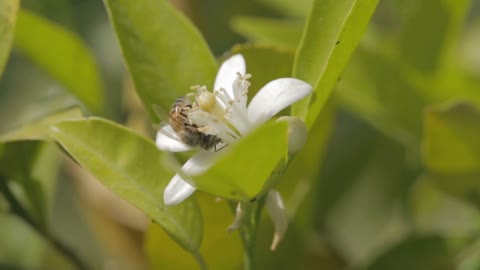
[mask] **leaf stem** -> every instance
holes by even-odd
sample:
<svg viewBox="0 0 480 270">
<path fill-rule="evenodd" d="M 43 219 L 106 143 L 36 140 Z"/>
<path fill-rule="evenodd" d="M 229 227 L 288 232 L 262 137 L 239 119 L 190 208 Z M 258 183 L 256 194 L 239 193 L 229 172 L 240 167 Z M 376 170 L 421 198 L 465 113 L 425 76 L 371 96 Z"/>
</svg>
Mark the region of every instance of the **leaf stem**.
<svg viewBox="0 0 480 270">
<path fill-rule="evenodd" d="M 29 214 L 26 210 L 17 199 L 10 189 L 4 176 L 0 176 L 0 190 L 9 204 L 10 206 L 10 212 L 17 216 L 23 220 L 32 228 L 41 235 L 58 251 L 65 257 L 72 262 L 76 268 L 80 270 L 87 269 L 86 265 L 74 251 L 52 236 L 47 230 L 42 228 Z"/>
<path fill-rule="evenodd" d="M 201 270 L 208 270 L 208 267 L 203 257 L 200 253 L 200 252 L 196 251 L 198 252 L 193 253 L 193 255 L 195 259 L 200 267 Z"/>
</svg>

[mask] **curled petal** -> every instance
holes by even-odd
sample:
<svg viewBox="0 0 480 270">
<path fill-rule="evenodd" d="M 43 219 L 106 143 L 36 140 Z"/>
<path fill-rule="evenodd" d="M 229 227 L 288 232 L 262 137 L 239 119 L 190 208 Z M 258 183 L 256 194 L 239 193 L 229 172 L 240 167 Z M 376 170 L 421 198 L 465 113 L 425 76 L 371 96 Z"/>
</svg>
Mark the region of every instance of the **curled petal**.
<svg viewBox="0 0 480 270">
<path fill-rule="evenodd" d="M 174 205 L 180 203 L 188 197 L 195 191 L 195 187 L 194 187 L 183 179 L 178 173 L 172 179 L 167 186 L 164 191 L 164 203 L 167 205 Z M 218 154 L 215 152 L 210 152 L 201 150 L 186 162 L 182 167 L 182 173 L 186 175 L 197 175 L 207 170 L 213 163 L 214 158 Z"/>
<path fill-rule="evenodd" d="M 244 58 L 241 54 L 237 54 L 232 56 L 225 61 L 224 61 L 219 70 L 216 77 L 214 85 L 214 91 L 218 91 L 221 87 L 226 90 L 230 97 L 234 97 L 233 93 L 232 86 L 237 77 L 237 73 L 241 73 L 243 76 L 246 72 L 246 66 Z"/>
<path fill-rule="evenodd" d="M 312 92 L 312 87 L 304 81 L 292 78 L 281 78 L 270 82 L 263 87 L 254 97 L 251 101 L 248 107 L 248 117 L 253 126 L 259 126 L 286 107 L 308 95 Z"/>
<path fill-rule="evenodd" d="M 271 189 L 267 195 L 266 206 L 269 214 L 273 222 L 275 232 L 271 246 L 271 251 L 276 250 L 279 243 L 283 238 L 285 234 L 288 227 L 288 217 L 284 205 L 283 201 L 279 192 Z"/>
<path fill-rule="evenodd" d="M 244 221 L 245 213 L 243 210 L 241 202 L 238 202 L 237 205 L 235 213 L 234 221 L 233 222 L 228 228 L 228 232 L 231 232 L 241 227 Z"/>
<path fill-rule="evenodd" d="M 302 149 L 307 140 L 308 134 L 308 130 L 304 122 L 300 119 L 296 117 L 287 116 L 283 116 L 278 118 L 277 122 L 281 121 L 285 121 L 289 124 L 288 133 L 288 152 L 292 154 L 296 153 Z"/>
<path fill-rule="evenodd" d="M 177 173 L 172 179 L 167 186 L 164 191 L 164 201 L 165 205 L 175 205 L 181 202 L 191 195 L 196 189 L 188 183 L 181 178 Z"/>
<path fill-rule="evenodd" d="M 180 152 L 192 150 L 193 148 L 182 142 L 181 141 L 178 137 L 176 133 L 170 125 L 165 125 L 157 132 L 156 141 L 157 148 L 164 151 L 175 152 Z"/>
</svg>

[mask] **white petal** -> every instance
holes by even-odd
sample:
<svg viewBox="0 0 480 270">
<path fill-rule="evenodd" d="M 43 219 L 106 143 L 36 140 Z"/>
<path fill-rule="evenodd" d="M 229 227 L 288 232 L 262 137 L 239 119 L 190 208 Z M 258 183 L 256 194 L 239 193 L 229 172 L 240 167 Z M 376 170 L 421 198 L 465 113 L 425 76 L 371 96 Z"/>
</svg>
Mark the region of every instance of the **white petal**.
<svg viewBox="0 0 480 270">
<path fill-rule="evenodd" d="M 288 131 L 288 152 L 291 154 L 297 153 L 302 149 L 306 142 L 308 137 L 308 129 L 305 124 L 302 120 L 296 117 L 287 116 L 283 116 L 278 118 L 277 122 L 285 121 L 289 124 Z"/>
<path fill-rule="evenodd" d="M 164 203 L 167 205 L 173 205 L 177 204 L 181 202 L 191 195 L 195 190 L 195 188 L 184 180 L 178 173 L 172 179 L 167 186 L 164 191 Z M 218 153 L 201 150 L 197 153 L 185 163 L 182 167 L 182 172 L 187 175 L 197 175 L 207 170 L 213 163 L 215 157 L 218 156 Z"/>
<path fill-rule="evenodd" d="M 274 227 L 275 232 L 274 233 L 274 237 L 271 246 L 271 250 L 275 250 L 280 241 L 282 240 L 287 230 L 288 226 L 288 217 L 283 201 L 279 192 L 274 190 L 270 190 L 267 195 L 266 205 L 268 212 L 271 217 Z"/>
<path fill-rule="evenodd" d="M 186 151 L 194 149 L 193 148 L 182 142 L 180 140 L 175 132 L 170 125 L 166 125 L 160 129 L 157 133 L 156 140 L 156 144 L 159 149 L 164 151 L 175 152 L 181 152 Z"/>
<path fill-rule="evenodd" d="M 164 191 L 164 201 L 165 205 L 175 205 L 181 202 L 191 195 L 196 189 L 188 183 L 181 178 L 177 173 L 172 179 L 167 186 Z"/>
<path fill-rule="evenodd" d="M 248 117 L 253 126 L 261 125 L 277 113 L 290 105 L 306 96 L 312 92 L 312 87 L 304 81 L 292 78 L 281 78 L 270 82 L 263 87 L 254 97 L 249 104 L 248 109 Z"/>
<path fill-rule="evenodd" d="M 237 54 L 232 56 L 225 61 L 224 61 L 219 70 L 216 77 L 214 85 L 214 91 L 221 89 L 219 88 L 224 88 L 230 96 L 230 97 L 234 97 L 232 89 L 232 85 L 237 77 L 238 72 L 244 75 L 246 72 L 246 66 L 244 58 L 241 54 Z"/>
<path fill-rule="evenodd" d="M 194 176 L 200 174 L 204 172 L 213 165 L 214 161 L 214 160 L 219 154 L 218 152 L 201 150 L 198 152 L 193 156 L 182 166 L 182 170 L 185 174 Z"/>
</svg>

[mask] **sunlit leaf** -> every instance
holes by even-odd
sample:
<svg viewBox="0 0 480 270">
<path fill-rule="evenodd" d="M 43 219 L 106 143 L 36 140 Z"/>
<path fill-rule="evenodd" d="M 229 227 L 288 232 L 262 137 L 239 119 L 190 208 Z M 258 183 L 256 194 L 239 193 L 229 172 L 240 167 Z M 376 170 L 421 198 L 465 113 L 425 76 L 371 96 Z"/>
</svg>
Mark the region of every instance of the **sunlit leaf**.
<svg viewBox="0 0 480 270">
<path fill-rule="evenodd" d="M 203 85 L 212 86 L 217 67 L 215 59 L 200 34 L 184 16 L 177 11 L 165 0 L 141 0 L 137 1 L 123 0 L 105 0 L 110 19 L 115 29 L 121 44 L 125 60 L 135 83 L 136 89 L 146 108 L 154 119 L 157 119 L 152 109 L 152 104 L 157 104 L 165 108 L 169 108 L 175 99 L 188 93 L 192 85 Z"/>
<path fill-rule="evenodd" d="M 273 19 L 257 17 L 250 17 L 242 16 L 240 17 L 235 17 L 231 23 L 234 31 L 246 37 L 250 40 L 262 44 L 267 44 L 295 49 L 299 44 L 301 37 L 303 24 L 302 21 L 284 20 Z"/>
<path fill-rule="evenodd" d="M 275 168 L 281 159 L 284 159 L 287 152 L 287 123 L 280 122 L 278 123 L 270 123 L 261 127 L 253 133 L 241 139 L 239 142 L 220 151 L 225 151 L 219 161 L 205 173 L 194 178 L 191 182 L 197 188 L 220 197 L 242 200 L 252 199 L 265 188 L 264 185 Z"/>
<path fill-rule="evenodd" d="M 356 0 L 328 0 L 324 1 L 314 1 L 313 7 L 308 19 L 301 43 L 296 56 L 293 75 L 311 84 L 314 88 L 314 93 L 311 98 L 307 98 L 293 106 L 294 114 L 303 118 L 306 117 L 306 122 L 307 126 L 311 127 L 320 112 L 354 50 L 358 44 L 377 5 L 378 0 L 366 0 L 362 1 Z"/>
<path fill-rule="evenodd" d="M 0 2 L 0 77 L 1 77 L 11 49 L 16 19 L 19 6 L 19 0 L 4 0 Z"/>
<path fill-rule="evenodd" d="M 163 204 L 163 191 L 172 175 L 162 165 L 163 161 L 162 154 L 156 147 L 154 143 L 132 132 L 125 128 L 103 119 L 97 118 L 92 118 L 87 120 L 69 121 L 61 122 L 52 127 L 50 135 L 61 144 L 65 149 L 77 162 L 91 173 L 108 188 L 143 211 L 159 224 L 184 248 L 191 252 L 195 252 L 199 247 L 202 236 L 202 222 L 197 203 L 192 198 L 177 206 L 167 207 Z"/>
<path fill-rule="evenodd" d="M 15 33 L 15 48 L 28 57 L 37 65 L 62 84 L 86 106 L 94 113 L 99 113 L 103 112 L 104 106 L 104 92 L 102 82 L 99 75 L 99 69 L 91 52 L 86 46 L 82 40 L 73 33 L 57 24 L 26 10 L 20 10 Z"/>
<path fill-rule="evenodd" d="M 67 110 L 52 114 L 37 120 L 18 129 L 2 135 L 0 137 L 0 142 L 16 141 L 23 140 L 42 140 L 47 139 L 48 131 L 50 127 L 55 123 L 64 120 L 74 119 L 82 117 L 82 113 L 79 107 L 75 107 Z"/>
</svg>

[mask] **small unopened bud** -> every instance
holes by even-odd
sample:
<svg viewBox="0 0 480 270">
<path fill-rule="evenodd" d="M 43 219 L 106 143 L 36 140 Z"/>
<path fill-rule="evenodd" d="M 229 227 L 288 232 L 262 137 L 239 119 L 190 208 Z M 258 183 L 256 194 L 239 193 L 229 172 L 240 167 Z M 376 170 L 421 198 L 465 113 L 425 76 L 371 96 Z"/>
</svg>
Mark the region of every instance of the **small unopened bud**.
<svg viewBox="0 0 480 270">
<path fill-rule="evenodd" d="M 308 130 L 306 126 L 302 120 L 296 117 L 282 116 L 276 121 L 284 121 L 288 122 L 289 126 L 288 131 L 288 152 L 292 154 L 296 153 L 302 149 L 307 140 L 308 134 Z"/>
</svg>

